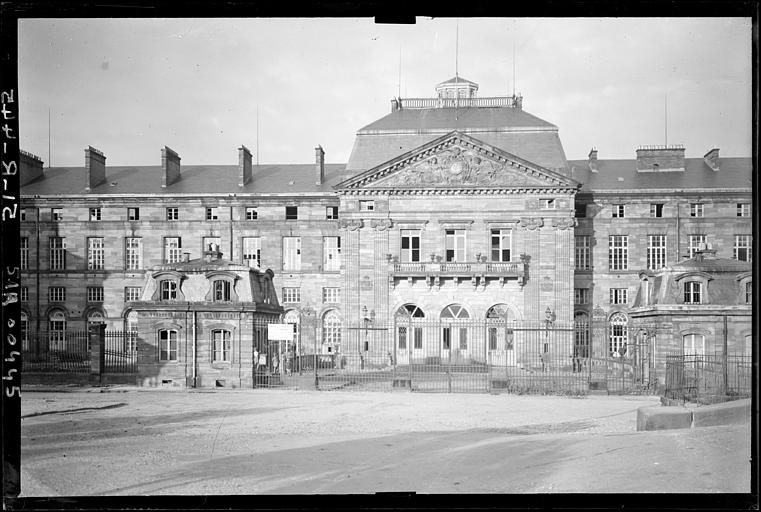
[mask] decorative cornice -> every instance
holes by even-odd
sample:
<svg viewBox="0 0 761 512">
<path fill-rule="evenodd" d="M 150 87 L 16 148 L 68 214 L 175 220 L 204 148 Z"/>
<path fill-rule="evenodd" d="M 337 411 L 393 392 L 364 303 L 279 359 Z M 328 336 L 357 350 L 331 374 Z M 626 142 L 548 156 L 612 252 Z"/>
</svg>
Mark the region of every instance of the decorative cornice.
<svg viewBox="0 0 761 512">
<path fill-rule="evenodd" d="M 337 190 L 338 195 L 351 196 L 367 196 L 384 195 L 388 196 L 411 195 L 502 195 L 525 194 L 539 193 L 544 194 L 567 194 L 572 195 L 578 192 L 578 188 L 568 187 L 518 187 L 514 188 L 496 187 L 477 187 L 473 188 L 451 187 L 442 187 L 433 188 L 409 188 L 381 187 L 369 189 L 343 189 Z"/>
</svg>

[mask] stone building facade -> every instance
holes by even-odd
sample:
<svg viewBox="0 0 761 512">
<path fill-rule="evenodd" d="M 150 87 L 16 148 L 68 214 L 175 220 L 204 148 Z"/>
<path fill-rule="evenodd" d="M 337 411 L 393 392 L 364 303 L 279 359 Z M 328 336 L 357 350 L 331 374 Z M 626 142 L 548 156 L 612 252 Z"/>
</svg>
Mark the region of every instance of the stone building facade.
<svg viewBox="0 0 761 512">
<path fill-rule="evenodd" d="M 556 126 L 525 111 L 522 97 L 477 97 L 478 84 L 458 77 L 437 85 L 435 98 L 393 98 L 389 114 L 359 129 L 347 164 L 326 164 L 323 147 L 315 148 L 315 163 L 303 165 L 253 165 L 251 150 L 238 148 L 237 165 L 182 166 L 178 152 L 163 147 L 159 165 L 106 167 L 106 156 L 91 146 L 85 150 L 85 167 L 44 169 L 41 159 L 25 152 L 21 158 L 22 214 L 23 318 L 29 331 L 55 328 L 81 329 L 90 321 L 106 322 L 110 329 L 126 327 L 132 310 L 148 315 L 155 304 L 145 300 L 149 279 L 161 265 L 180 263 L 186 252 L 190 261 L 200 260 L 209 244 L 216 244 L 233 268 L 269 269 L 285 322 L 298 324 L 307 316 L 317 318 L 316 329 L 297 329 L 296 352 L 350 353 L 349 331 L 371 318 L 376 325 L 391 326 L 401 310 L 435 321 L 453 317 L 483 320 L 496 311 L 511 321 L 587 325 L 596 308 L 609 321 L 629 323 L 642 271 L 653 271 L 691 259 L 702 244 L 711 244 L 719 258 L 748 262 L 752 260 L 751 158 L 722 158 L 714 147 L 702 158 L 686 158 L 680 146 L 642 146 L 631 160 L 604 160 L 594 148 L 585 160 L 567 160 Z M 583 331 L 557 340 L 549 350 L 561 355 L 607 355 L 615 351 L 617 339 L 593 352 Z M 139 329 L 155 340 L 155 327 L 141 321 Z M 444 341 L 438 337 L 429 341 L 444 352 Z M 480 353 L 470 339 L 465 349 Z"/>
</svg>

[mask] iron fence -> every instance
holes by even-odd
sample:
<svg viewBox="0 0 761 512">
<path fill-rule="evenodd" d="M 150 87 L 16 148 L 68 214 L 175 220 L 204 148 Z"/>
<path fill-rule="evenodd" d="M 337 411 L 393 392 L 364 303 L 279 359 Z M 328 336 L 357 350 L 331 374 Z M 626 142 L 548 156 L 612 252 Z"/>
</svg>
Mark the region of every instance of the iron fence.
<svg viewBox="0 0 761 512">
<path fill-rule="evenodd" d="M 751 396 L 751 382 L 752 360 L 751 356 L 729 355 L 707 355 L 697 354 L 695 355 L 671 355 L 666 357 L 666 369 L 664 394 L 665 398 L 704 403 L 711 403 L 722 402 Z"/>
<path fill-rule="evenodd" d="M 22 340 L 22 371 L 29 373 L 71 373 L 88 374 L 91 370 L 92 349 L 87 331 L 39 331 L 35 332 L 27 332 Z M 136 373 L 138 369 L 137 333 L 128 331 L 106 331 L 104 342 L 104 363 L 103 372 L 108 373 Z"/>
</svg>

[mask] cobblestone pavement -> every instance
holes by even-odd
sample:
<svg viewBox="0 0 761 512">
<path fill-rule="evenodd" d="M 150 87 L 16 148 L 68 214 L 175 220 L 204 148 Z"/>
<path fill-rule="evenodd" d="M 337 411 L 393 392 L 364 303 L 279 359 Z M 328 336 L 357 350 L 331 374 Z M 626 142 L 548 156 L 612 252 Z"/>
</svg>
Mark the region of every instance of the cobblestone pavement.
<svg viewBox="0 0 761 512">
<path fill-rule="evenodd" d="M 114 388 L 104 394 L 96 388 L 71 392 L 27 391 L 22 395 L 22 496 L 205 494 L 339 494 L 408 491 L 420 493 L 749 492 L 750 428 L 749 424 L 675 431 L 635 432 L 637 407 L 659 403 L 656 397 L 610 396 L 575 398 L 544 396 L 333 392 L 254 390 L 185 391 Z"/>
</svg>

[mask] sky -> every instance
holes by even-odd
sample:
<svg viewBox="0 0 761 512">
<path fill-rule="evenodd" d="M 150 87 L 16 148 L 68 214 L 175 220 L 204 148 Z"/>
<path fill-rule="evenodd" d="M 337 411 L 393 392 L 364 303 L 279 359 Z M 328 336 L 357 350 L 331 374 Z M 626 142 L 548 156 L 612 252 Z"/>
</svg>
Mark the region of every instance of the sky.
<svg viewBox="0 0 761 512">
<path fill-rule="evenodd" d="M 722 156 L 751 156 L 751 20 L 744 18 L 420 18 L 415 25 L 375 24 L 372 18 L 254 19 L 246 18 L 164 19 L 23 19 L 19 20 L 20 146 L 55 166 L 84 166 L 84 149 L 91 145 L 106 154 L 108 165 L 159 165 L 164 145 L 178 152 L 184 165 L 237 164 L 241 144 L 253 150 L 259 163 L 313 163 L 315 146 L 323 146 L 327 163 L 347 163 L 357 130 L 389 113 L 391 97 L 434 97 L 436 84 L 458 75 L 479 84 L 479 97 L 522 94 L 524 110 L 557 126 L 568 160 L 585 159 L 593 146 L 601 159 L 634 157 L 637 146 L 655 144 L 684 144 L 687 157 L 700 157 L 715 146 Z"/>
</svg>

